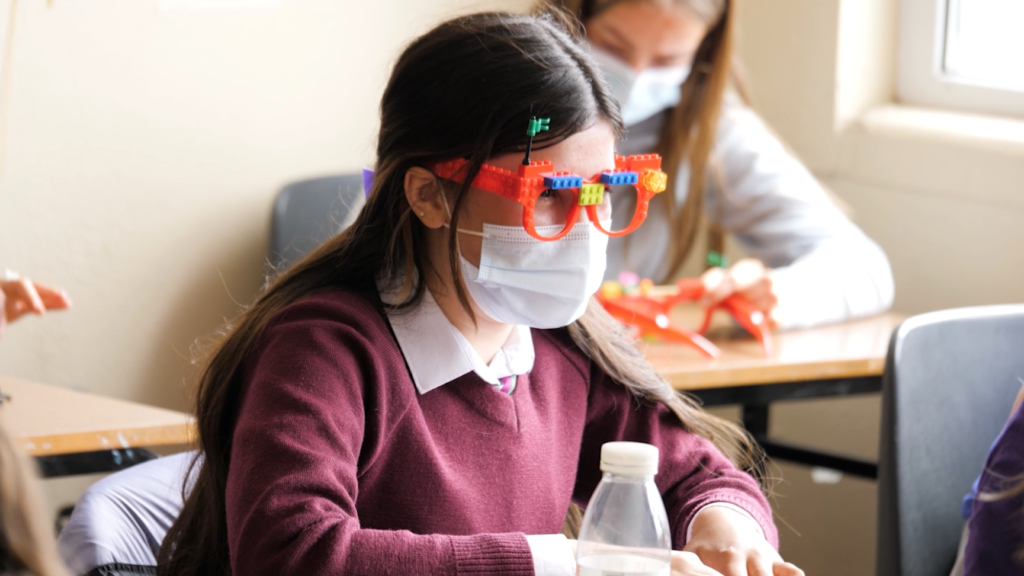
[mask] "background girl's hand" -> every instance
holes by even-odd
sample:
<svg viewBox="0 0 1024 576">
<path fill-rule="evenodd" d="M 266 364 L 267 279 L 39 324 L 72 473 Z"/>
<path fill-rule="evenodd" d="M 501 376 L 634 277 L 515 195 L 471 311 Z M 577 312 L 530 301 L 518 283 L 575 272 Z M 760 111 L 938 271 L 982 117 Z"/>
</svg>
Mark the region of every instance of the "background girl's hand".
<svg viewBox="0 0 1024 576">
<path fill-rule="evenodd" d="M 705 565 L 716 570 L 724 576 L 804 576 L 804 572 L 792 564 L 784 562 L 772 546 L 766 541 L 759 528 L 750 518 L 725 507 L 712 507 L 701 511 L 693 522 L 692 535 L 683 550 L 695 554 Z"/>
<path fill-rule="evenodd" d="M 0 331 L 6 323 L 16 321 L 25 314 L 32 313 L 43 315 L 45 311 L 70 308 L 71 303 L 65 291 L 41 284 L 35 283 L 28 279 L 15 279 L 13 280 L 0 280 Z"/>
<path fill-rule="evenodd" d="M 715 305 L 733 294 L 740 295 L 768 316 L 778 303 L 770 274 L 771 270 L 765 267 L 763 263 L 755 259 L 742 259 L 728 269 L 712 268 L 706 271 L 701 278 L 705 288 L 705 294 L 701 301 L 701 305 L 707 307 Z"/>
</svg>

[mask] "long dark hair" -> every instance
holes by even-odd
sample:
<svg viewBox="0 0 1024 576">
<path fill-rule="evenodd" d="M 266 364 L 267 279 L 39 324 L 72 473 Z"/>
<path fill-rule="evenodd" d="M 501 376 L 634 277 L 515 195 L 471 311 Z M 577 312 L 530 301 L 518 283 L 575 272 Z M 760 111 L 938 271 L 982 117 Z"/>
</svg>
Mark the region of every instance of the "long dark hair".
<svg viewBox="0 0 1024 576">
<path fill-rule="evenodd" d="M 375 181 L 366 204 L 351 227 L 272 281 L 256 302 L 225 330 L 202 374 L 195 401 L 200 455 L 192 465 L 200 468 L 183 510 L 168 533 L 159 554 L 158 574 L 180 576 L 224 575 L 230 573 L 225 498 L 232 438 L 237 418 L 243 366 L 267 322 L 285 306 L 313 293 L 343 289 L 376 300 L 376 278 L 406 286 L 404 306 L 413 306 L 421 300 L 429 261 L 425 238 L 426 228 L 412 213 L 404 192 L 404 176 L 410 168 L 457 158 L 469 159 L 469 183 L 486 159 L 526 148 L 526 121 L 532 116 L 552 117 L 551 130 L 540 134 L 534 147 L 551 146 L 603 119 L 619 133 L 623 129 L 617 107 L 590 57 L 555 17 L 484 13 L 449 20 L 413 42 L 398 59 L 382 99 Z M 679 416 L 686 428 L 713 439 L 737 457 L 746 453 L 753 468 L 761 463 L 746 437 L 734 426 L 708 416 L 688 400 L 676 394 L 656 375 L 616 323 L 593 305 L 583 317 L 567 329 L 577 344 L 596 364 L 640 397 L 668 404 Z M 472 314 L 459 270 L 455 235 L 450 235 L 449 261 L 461 303 Z M 451 229 L 457 229 L 459 212 L 468 184 L 455 191 Z"/>
<path fill-rule="evenodd" d="M 708 176 L 716 177 L 710 157 L 727 88 L 732 88 L 741 100 L 749 105 L 750 99 L 735 57 L 736 0 L 659 0 L 663 3 L 681 5 L 709 27 L 694 57 L 691 74 L 681 87 L 680 103 L 671 109 L 662 131 L 658 147 L 670 176 L 668 190 L 652 200 L 652 209 L 667 209 L 672 221 L 672 241 L 669 252 L 666 280 L 676 277 L 692 250 L 702 217 Z M 555 8 L 577 18 L 586 26 L 587 21 L 616 4 L 630 0 L 539 0 L 538 10 L 545 11 Z M 723 232 L 709 223 L 709 249 L 722 253 L 724 245 Z M 689 181 L 685 183 L 676 178 L 685 161 L 689 168 Z M 676 188 L 687 186 L 686 200 L 677 203 Z"/>
</svg>

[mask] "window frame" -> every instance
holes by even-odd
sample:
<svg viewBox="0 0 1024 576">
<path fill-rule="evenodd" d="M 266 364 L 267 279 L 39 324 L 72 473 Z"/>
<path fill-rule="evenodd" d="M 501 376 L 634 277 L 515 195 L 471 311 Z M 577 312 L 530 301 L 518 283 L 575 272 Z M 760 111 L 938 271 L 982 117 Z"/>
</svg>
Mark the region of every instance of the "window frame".
<svg viewBox="0 0 1024 576">
<path fill-rule="evenodd" d="M 945 74 L 943 70 L 946 38 L 947 14 L 951 0 L 901 0 L 900 9 L 896 90 L 898 101 L 906 104 L 1017 117 L 1024 117 L 1024 92 L 986 84 L 981 81 L 961 78 Z"/>
</svg>

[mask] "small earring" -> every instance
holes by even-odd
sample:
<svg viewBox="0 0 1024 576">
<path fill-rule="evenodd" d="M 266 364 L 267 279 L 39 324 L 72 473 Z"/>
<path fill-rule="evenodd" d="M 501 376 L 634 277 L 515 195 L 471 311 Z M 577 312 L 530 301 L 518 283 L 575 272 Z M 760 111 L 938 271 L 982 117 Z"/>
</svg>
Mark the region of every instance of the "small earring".
<svg viewBox="0 0 1024 576">
<path fill-rule="evenodd" d="M 423 217 L 425 216 L 425 212 L 421 212 L 423 211 L 419 212 L 419 217 Z"/>
</svg>

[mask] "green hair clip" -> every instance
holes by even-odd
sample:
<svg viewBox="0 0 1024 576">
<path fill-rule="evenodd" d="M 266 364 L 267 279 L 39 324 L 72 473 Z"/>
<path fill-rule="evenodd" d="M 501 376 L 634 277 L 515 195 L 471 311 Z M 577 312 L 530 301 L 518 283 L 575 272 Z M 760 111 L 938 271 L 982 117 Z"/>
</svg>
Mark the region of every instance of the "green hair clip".
<svg viewBox="0 0 1024 576">
<path fill-rule="evenodd" d="M 538 118 L 535 116 L 528 121 L 528 128 L 526 133 L 529 139 L 528 142 L 525 156 L 522 164 L 527 167 L 530 163 L 530 155 L 532 148 L 533 139 L 539 132 L 550 130 L 550 118 Z"/>
<path fill-rule="evenodd" d="M 529 120 L 527 134 L 528 137 L 532 138 L 540 132 L 549 130 L 550 126 L 550 118 L 539 118 L 533 117 Z"/>
</svg>

